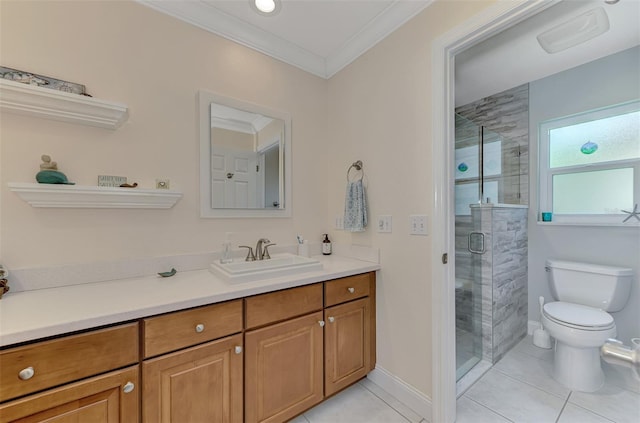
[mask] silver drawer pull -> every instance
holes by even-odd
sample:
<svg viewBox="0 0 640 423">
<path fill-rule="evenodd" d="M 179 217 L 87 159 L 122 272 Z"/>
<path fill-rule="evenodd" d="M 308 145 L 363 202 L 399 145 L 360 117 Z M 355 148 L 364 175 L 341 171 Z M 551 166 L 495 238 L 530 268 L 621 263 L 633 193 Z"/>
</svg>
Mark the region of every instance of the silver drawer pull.
<svg viewBox="0 0 640 423">
<path fill-rule="evenodd" d="M 33 367 L 28 367 L 20 371 L 18 375 L 21 380 L 25 381 L 30 379 L 34 376 L 35 372 Z"/>
<path fill-rule="evenodd" d="M 353 293 L 355 292 L 355 288 L 351 287 L 350 287 L 348 288 L 347 288 L 349 293 Z"/>
<path fill-rule="evenodd" d="M 329 322 L 332 323 L 335 321 L 335 318 L 331 316 L 329 317 L 328 318 Z"/>
<path fill-rule="evenodd" d="M 234 354 L 241 354 L 243 350 L 242 346 L 235 346 L 234 352 L 236 353 Z"/>
<path fill-rule="evenodd" d="M 326 326 L 325 325 L 325 322 L 321 320 L 322 321 L 318 321 L 318 324 L 322 327 Z"/>
<path fill-rule="evenodd" d="M 129 393 L 133 391 L 135 387 L 135 385 L 134 383 L 129 381 L 123 387 L 123 392 L 125 393 Z"/>
<path fill-rule="evenodd" d="M 203 332 L 205 328 L 204 324 L 198 324 L 195 326 L 195 330 L 198 334 L 199 333 Z"/>
</svg>

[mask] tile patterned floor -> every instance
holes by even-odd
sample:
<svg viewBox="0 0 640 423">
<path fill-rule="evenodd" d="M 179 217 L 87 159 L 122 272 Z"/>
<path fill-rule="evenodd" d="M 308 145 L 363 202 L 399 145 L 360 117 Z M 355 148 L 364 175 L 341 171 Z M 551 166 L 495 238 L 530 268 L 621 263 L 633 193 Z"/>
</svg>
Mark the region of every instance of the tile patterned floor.
<svg viewBox="0 0 640 423">
<path fill-rule="evenodd" d="M 484 375 L 458 399 L 456 423 L 612 423 L 640 423 L 640 383 L 632 378 L 628 370 L 604 364 L 606 383 L 602 389 L 592 394 L 571 391 L 555 382 L 551 376 L 553 354 L 550 350 L 542 350 L 532 345 L 531 338 L 527 337 L 517 345 L 499 362 Z M 293 420 L 292 423 L 427 423 L 422 418 L 373 383 L 365 379 Z"/>
</svg>

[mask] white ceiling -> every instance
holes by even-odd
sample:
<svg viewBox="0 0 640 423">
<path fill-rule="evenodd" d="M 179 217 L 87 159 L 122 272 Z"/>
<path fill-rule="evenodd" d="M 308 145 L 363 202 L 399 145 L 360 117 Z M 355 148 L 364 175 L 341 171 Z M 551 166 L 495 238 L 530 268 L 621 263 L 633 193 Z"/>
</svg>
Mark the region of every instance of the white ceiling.
<svg viewBox="0 0 640 423">
<path fill-rule="evenodd" d="M 278 14 L 271 17 L 262 16 L 253 11 L 248 0 L 136 0 L 140 3 L 252 48 L 323 78 L 329 78 L 429 5 L 434 0 L 281 0 L 282 6 Z"/>
<path fill-rule="evenodd" d="M 259 51 L 323 78 L 329 78 L 429 5 L 434 0 L 282 0 L 281 12 L 271 17 L 262 16 L 253 11 L 248 0 L 135 0 L 142 4 Z M 603 0 L 564 0 L 554 5 L 456 56 L 456 104 L 461 105 L 552 74 L 577 66 L 640 44 L 640 0 L 621 0 L 615 5 L 606 4 Z M 604 34 L 585 43 L 555 54 L 547 54 L 537 42 L 536 35 L 596 7 L 603 7 L 609 17 L 610 29 Z"/>
<path fill-rule="evenodd" d="M 554 74 L 630 48 L 640 44 L 640 0 L 621 0 L 616 4 L 610 5 L 601 0 L 572 0 L 561 2 L 465 51 L 455 56 L 455 79 L 456 105 L 462 105 L 511 88 L 549 76 Z M 536 36 L 546 30 L 597 7 L 602 7 L 608 16 L 610 28 L 607 32 L 582 44 L 554 54 L 547 54 L 537 42 Z"/>
</svg>

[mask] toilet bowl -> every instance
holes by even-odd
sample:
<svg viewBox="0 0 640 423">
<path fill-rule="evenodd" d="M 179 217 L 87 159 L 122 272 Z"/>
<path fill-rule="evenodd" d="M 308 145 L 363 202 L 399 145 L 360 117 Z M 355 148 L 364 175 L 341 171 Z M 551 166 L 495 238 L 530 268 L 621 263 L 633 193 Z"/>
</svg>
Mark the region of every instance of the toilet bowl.
<svg viewBox="0 0 640 423">
<path fill-rule="evenodd" d="M 543 326 L 555 340 L 553 379 L 572 390 L 591 392 L 600 389 L 604 382 L 604 374 L 601 367 L 600 348 L 610 338 L 614 338 L 617 334 L 615 322 L 609 311 L 613 312 L 620 311 L 626 304 L 630 290 L 633 273 L 632 269 L 582 263 L 552 260 L 547 260 L 546 269 L 551 292 L 556 301 L 544 305 L 541 318 Z"/>
<path fill-rule="evenodd" d="M 543 308 L 542 321 L 545 328 L 556 341 L 554 359 L 554 379 L 571 390 L 594 392 L 601 388 L 604 383 L 604 374 L 601 367 L 600 354 L 600 348 L 606 340 L 617 335 L 615 323 L 612 316 L 608 313 L 592 307 L 558 301 L 546 304 Z"/>
</svg>

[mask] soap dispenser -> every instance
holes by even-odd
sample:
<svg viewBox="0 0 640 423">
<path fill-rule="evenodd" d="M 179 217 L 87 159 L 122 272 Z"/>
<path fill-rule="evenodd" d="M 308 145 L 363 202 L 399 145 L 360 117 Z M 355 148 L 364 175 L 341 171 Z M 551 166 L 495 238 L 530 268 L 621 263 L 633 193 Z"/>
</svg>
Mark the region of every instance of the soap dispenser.
<svg viewBox="0 0 640 423">
<path fill-rule="evenodd" d="M 328 237 L 328 234 L 323 234 L 324 238 L 322 242 L 322 254 L 325 255 L 330 255 L 332 252 L 332 246 L 331 242 Z"/>
<path fill-rule="evenodd" d="M 225 240 L 222 245 L 222 250 L 220 258 L 220 263 L 223 264 L 231 263 L 233 261 L 232 256 L 232 248 L 230 240 L 231 233 L 227 232 L 226 234 L 225 232 Z"/>
</svg>

